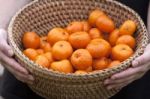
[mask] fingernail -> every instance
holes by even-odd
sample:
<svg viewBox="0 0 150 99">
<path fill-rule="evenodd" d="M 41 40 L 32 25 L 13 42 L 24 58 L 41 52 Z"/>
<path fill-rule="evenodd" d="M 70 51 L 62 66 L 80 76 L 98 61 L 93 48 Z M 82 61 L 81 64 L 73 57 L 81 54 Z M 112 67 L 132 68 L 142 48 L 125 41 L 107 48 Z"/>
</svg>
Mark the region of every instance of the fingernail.
<svg viewBox="0 0 150 99">
<path fill-rule="evenodd" d="M 138 65 L 138 61 L 134 60 L 136 61 L 133 61 L 133 65 L 132 63 L 133 67 L 134 67 Z"/>
<path fill-rule="evenodd" d="M 117 78 L 114 76 L 112 76 L 111 79 L 114 80 Z"/>
<path fill-rule="evenodd" d="M 33 82 L 31 81 L 27 81 L 28 84 L 33 85 Z"/>
<path fill-rule="evenodd" d="M 35 80 L 33 76 L 29 75 L 29 80 L 34 81 Z"/>
<path fill-rule="evenodd" d="M 109 84 L 109 80 L 105 80 L 104 82 L 104 86 L 105 85 Z"/>
<path fill-rule="evenodd" d="M 108 86 L 107 89 L 107 90 L 111 90 L 112 88 L 112 86 Z"/>
<path fill-rule="evenodd" d="M 9 56 L 13 56 L 14 52 L 12 50 L 8 50 L 8 52 Z"/>
</svg>

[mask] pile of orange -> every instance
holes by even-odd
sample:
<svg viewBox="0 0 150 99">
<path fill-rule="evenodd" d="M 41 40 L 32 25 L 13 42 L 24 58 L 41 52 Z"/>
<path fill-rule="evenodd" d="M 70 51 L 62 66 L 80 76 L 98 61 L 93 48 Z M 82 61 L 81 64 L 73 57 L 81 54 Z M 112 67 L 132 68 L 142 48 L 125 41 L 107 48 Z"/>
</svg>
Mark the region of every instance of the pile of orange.
<svg viewBox="0 0 150 99">
<path fill-rule="evenodd" d="M 23 36 L 23 37 L 22 41 L 25 49 L 23 52 L 27 57 L 44 68 L 52 69 L 52 70 L 61 72 L 66 73 L 84 74 L 97 70 L 102 70 L 107 68 L 111 68 L 118 65 L 119 64 L 133 55 L 136 43 L 136 41 L 133 35 L 135 32 L 137 27 L 135 22 L 127 19 L 124 23 L 117 28 L 114 21 L 107 15 L 103 11 L 96 9 L 89 14 L 89 17 L 87 21 L 75 21 L 71 22 L 68 26 L 64 28 L 58 27 L 54 28 L 49 31 L 48 35 L 41 37 L 36 33 L 34 32 L 26 32 Z"/>
</svg>

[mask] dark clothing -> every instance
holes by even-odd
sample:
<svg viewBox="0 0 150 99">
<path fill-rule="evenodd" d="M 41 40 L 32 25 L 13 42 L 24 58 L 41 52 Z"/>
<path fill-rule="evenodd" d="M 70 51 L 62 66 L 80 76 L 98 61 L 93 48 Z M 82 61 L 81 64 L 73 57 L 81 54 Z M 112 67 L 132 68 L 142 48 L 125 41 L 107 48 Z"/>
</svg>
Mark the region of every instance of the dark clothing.
<svg viewBox="0 0 150 99">
<path fill-rule="evenodd" d="M 30 90 L 26 84 L 24 84 L 17 80 L 7 71 L 5 70 L 4 76 L 2 80 L 2 96 L 6 97 L 4 98 L 7 99 L 43 99 L 40 97 Z M 121 91 L 111 98 L 112 99 L 150 99 L 150 72 L 148 72 L 145 76 L 140 79 L 136 81 L 135 81 L 126 87 L 121 90 Z M 144 20 L 145 24 L 147 24 L 147 15 L 148 5 L 149 0 L 118 0 L 118 1 L 123 3 L 134 9 L 136 11 L 137 11 L 143 20 Z"/>
<path fill-rule="evenodd" d="M 11 74 L 5 69 L 4 74 L 4 75 L 1 81 L 2 81 L 1 84 L 1 89 L 2 87 L 1 91 L 1 95 L 4 97 L 6 98 L 4 99 L 44 99 L 34 93 L 35 92 L 31 91 L 27 85 L 19 81 Z"/>
</svg>

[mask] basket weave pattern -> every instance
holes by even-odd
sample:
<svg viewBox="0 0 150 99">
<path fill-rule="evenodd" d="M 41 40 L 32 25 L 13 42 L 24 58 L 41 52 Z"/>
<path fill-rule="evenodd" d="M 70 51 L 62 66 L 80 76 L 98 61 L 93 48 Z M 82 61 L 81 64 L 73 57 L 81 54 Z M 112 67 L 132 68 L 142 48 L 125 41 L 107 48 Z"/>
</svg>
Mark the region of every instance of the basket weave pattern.
<svg viewBox="0 0 150 99">
<path fill-rule="evenodd" d="M 36 79 L 34 84 L 28 86 L 38 94 L 46 98 L 55 99 L 106 99 L 111 96 L 115 94 L 118 90 L 112 90 L 110 91 L 106 90 L 102 83 L 104 79 L 115 73 L 123 70 L 130 66 L 132 60 L 139 56 L 143 51 L 145 46 L 147 45 L 148 41 L 147 31 L 143 22 L 139 16 L 134 11 L 127 7 L 113 0 L 35 0 L 19 11 L 13 18 L 10 24 L 8 29 L 9 35 L 8 34 L 10 44 L 12 47 L 19 62 L 27 68 Z M 135 21 L 138 25 L 136 34 L 135 35 L 137 42 L 136 51 L 134 55 L 125 61 L 119 66 L 111 69 L 107 69 L 102 71 L 95 72 L 85 75 L 78 76 L 73 74 L 65 74 L 43 68 L 29 60 L 28 58 L 24 56 L 22 52 L 23 48 L 21 41 L 24 32 L 33 31 L 37 33 L 42 36 L 47 34 L 50 29 L 54 27 L 64 27 L 70 22 L 74 20 L 83 20 L 88 18 L 89 12 L 96 8 L 99 8 L 107 13 L 115 22 L 117 27 L 122 24 L 125 20 L 130 19 Z"/>
</svg>

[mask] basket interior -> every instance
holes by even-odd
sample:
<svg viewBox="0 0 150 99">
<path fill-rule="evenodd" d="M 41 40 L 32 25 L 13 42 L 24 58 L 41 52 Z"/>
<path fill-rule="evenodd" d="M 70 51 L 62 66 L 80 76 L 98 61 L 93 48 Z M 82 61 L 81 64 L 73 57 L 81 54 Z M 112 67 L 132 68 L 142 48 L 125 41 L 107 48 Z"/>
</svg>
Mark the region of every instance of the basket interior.
<svg viewBox="0 0 150 99">
<path fill-rule="evenodd" d="M 134 36 L 136 37 L 136 47 L 134 56 L 139 55 L 143 48 L 147 42 L 147 32 L 145 28 L 145 26 L 143 22 L 140 18 L 134 11 L 119 3 L 115 1 L 109 0 L 37 0 L 32 3 L 26 6 L 23 10 L 19 11 L 17 15 L 13 18 L 13 23 L 9 26 L 11 27 L 10 32 L 10 38 L 11 38 L 10 42 L 16 50 L 14 51 L 20 51 L 16 53 L 20 53 L 20 57 L 26 58 L 22 53 L 23 47 L 21 41 L 22 43 L 22 37 L 25 32 L 29 31 L 33 31 L 37 33 L 41 36 L 45 35 L 54 27 L 64 27 L 70 22 L 74 20 L 87 20 L 89 13 L 93 10 L 97 8 L 102 10 L 110 16 L 116 24 L 116 27 L 120 26 L 125 20 L 130 19 L 136 22 L 137 26 L 137 30 Z M 124 62 L 127 63 L 129 62 Z"/>
</svg>

